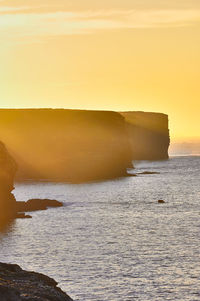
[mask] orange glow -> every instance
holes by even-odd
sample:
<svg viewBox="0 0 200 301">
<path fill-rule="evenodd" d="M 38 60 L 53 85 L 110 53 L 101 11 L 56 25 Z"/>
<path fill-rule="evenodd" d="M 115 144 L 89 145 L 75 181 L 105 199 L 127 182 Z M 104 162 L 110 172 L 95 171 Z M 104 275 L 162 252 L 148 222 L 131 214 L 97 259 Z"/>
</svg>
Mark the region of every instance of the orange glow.
<svg viewBox="0 0 200 301">
<path fill-rule="evenodd" d="M 192 137 L 199 138 L 200 128 L 199 118 L 200 110 L 200 34 L 200 5 L 198 0 L 188 4 L 183 1 L 169 0 L 165 6 L 161 0 L 144 1 L 126 0 L 120 3 L 116 1 L 78 0 L 70 2 L 62 0 L 53 1 L 49 0 L 44 1 L 32 0 L 28 1 L 22 0 L 6 0 L 0 2 L 0 24 L 1 30 L 0 37 L 1 41 L 0 56 L 0 107 L 4 108 L 47 107 L 56 107 L 80 109 L 100 109 L 122 111 L 138 110 L 169 113 L 171 136 L 172 140 L 177 139 L 188 139 Z"/>
</svg>

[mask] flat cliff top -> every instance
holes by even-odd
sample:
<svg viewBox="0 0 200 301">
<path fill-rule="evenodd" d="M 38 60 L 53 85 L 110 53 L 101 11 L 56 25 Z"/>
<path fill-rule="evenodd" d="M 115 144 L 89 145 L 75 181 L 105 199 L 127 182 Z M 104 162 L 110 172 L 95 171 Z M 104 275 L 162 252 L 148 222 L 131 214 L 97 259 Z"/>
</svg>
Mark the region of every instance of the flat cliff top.
<svg viewBox="0 0 200 301">
<path fill-rule="evenodd" d="M 136 126 L 144 128 L 158 132 L 166 132 L 164 133 L 168 134 L 168 116 L 167 114 L 159 113 L 148 112 L 138 111 L 131 111 L 127 112 L 120 112 L 120 114 L 124 117 L 125 117 L 126 122 L 127 122 Z"/>
<path fill-rule="evenodd" d="M 3 301 L 36 301 L 74 301 L 70 297 L 59 288 L 57 286 L 57 282 L 51 278 L 48 277 L 42 274 L 37 273 L 33 272 L 28 272 L 23 270 L 17 265 L 12 264 L 0 263 L 0 300 Z"/>
<path fill-rule="evenodd" d="M 112 111 L 82 110 L 60 109 L 34 109 L 0 109 L 0 123 L 1 129 L 5 125 L 8 127 L 16 122 L 17 127 L 21 124 L 27 124 L 36 126 L 49 123 L 50 124 L 62 124 L 64 127 L 70 124 L 85 125 L 89 125 L 90 127 L 93 125 L 101 125 L 102 127 L 115 126 L 121 126 L 124 122 L 124 117 L 120 113 Z"/>
<path fill-rule="evenodd" d="M 56 115 L 56 114 L 68 116 L 76 116 L 99 117 L 105 116 L 115 118 L 124 119 L 122 115 L 119 113 L 114 111 L 100 110 L 89 110 L 69 109 L 49 108 L 36 108 L 10 109 L 1 109 L 0 107 L 0 114 L 25 114 L 30 114 L 30 113 L 34 115 L 37 114 L 47 114 Z"/>
<path fill-rule="evenodd" d="M 164 113 L 160 112 L 153 112 L 139 111 L 123 111 L 118 113 L 123 114 L 132 114 L 141 115 L 145 114 L 146 116 L 146 114 L 151 115 L 159 116 L 159 115 L 164 117 L 164 116 L 168 117 L 168 115 Z"/>
</svg>

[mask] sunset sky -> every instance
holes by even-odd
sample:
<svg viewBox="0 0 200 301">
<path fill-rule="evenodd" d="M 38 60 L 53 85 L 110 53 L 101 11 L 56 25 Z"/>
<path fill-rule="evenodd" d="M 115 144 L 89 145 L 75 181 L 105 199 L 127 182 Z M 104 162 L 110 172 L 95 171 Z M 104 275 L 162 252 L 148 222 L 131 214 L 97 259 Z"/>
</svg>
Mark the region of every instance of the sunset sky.
<svg viewBox="0 0 200 301">
<path fill-rule="evenodd" d="M 57 0 L 0 0 L 0 107 L 4 108 L 41 107 L 59 107 L 79 109 L 121 110 L 139 110 L 169 113 L 172 140 L 190 140 L 200 138 L 200 0 L 194 0 Z"/>
</svg>

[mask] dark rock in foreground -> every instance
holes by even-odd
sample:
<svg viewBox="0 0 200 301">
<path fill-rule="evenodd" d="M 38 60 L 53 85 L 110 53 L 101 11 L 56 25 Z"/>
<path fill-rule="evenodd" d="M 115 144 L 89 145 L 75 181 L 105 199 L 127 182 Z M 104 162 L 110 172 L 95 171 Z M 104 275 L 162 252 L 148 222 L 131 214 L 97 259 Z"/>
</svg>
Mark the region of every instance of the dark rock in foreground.
<svg viewBox="0 0 200 301">
<path fill-rule="evenodd" d="M 39 273 L 32 272 L 28 272 L 23 270 L 17 265 L 12 264 L 0 263 L 0 300 L 3 301 L 74 301 L 70 297 L 59 288 L 57 286 L 57 282 L 51 278 Z"/>
<path fill-rule="evenodd" d="M 42 199 L 31 199 L 26 202 L 17 202 L 17 211 L 20 212 L 28 212 L 40 210 L 45 210 L 49 207 L 61 207 L 63 206 L 62 202 L 56 201 L 58 200 Z"/>
</svg>

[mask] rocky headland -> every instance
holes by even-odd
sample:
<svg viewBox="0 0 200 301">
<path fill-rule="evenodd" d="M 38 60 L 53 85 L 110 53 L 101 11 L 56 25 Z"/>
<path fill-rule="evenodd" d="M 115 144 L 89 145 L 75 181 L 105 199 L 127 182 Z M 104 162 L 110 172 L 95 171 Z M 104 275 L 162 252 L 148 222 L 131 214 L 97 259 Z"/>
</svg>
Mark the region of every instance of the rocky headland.
<svg viewBox="0 0 200 301">
<path fill-rule="evenodd" d="M 121 114 L 125 117 L 129 139 L 131 147 L 132 157 L 133 160 L 163 160 L 169 158 L 168 151 L 170 143 L 168 115 L 160 113 L 138 112 L 130 112 L 122 112 Z"/>
<path fill-rule="evenodd" d="M 133 168 L 132 160 L 160 160 L 168 158 L 168 151 L 170 140 L 169 136 L 168 115 L 157 113 L 135 112 L 124 112 L 120 113 L 109 111 L 92 111 L 57 109 L 0 109 L 0 136 L 2 140 L 8 148 L 18 166 L 18 171 L 16 177 L 17 181 L 32 180 L 39 180 L 78 183 L 102 180 L 119 177 L 127 176 L 127 168 Z"/>
<path fill-rule="evenodd" d="M 63 205 L 62 203 L 56 200 L 46 199 L 31 199 L 25 202 L 16 201 L 15 197 L 12 192 L 14 189 L 14 180 L 17 169 L 17 165 L 15 161 L 9 153 L 6 148 L 4 144 L 0 141 L 0 227 L 5 225 L 11 220 L 17 218 L 28 218 L 32 217 L 23 213 L 28 212 L 39 210 L 45 210 L 51 207 L 62 207 Z"/>
<path fill-rule="evenodd" d="M 76 183 L 93 181 L 119 177 L 127 175 L 127 167 L 132 166 L 131 148 L 127 134 L 126 124 L 123 116 L 116 112 L 106 111 L 91 111 L 75 110 L 53 109 L 0 109 L 0 137 L 8 147 L 18 166 L 17 180 L 23 181 L 28 179 L 35 180 L 64 181 Z"/>
<path fill-rule="evenodd" d="M 168 116 L 164 114 L 139 112 L 124 112 L 120 114 L 115 112 L 101 111 L 90 111 L 55 109 L 0 109 L 0 135 L 7 147 L 0 141 L 0 223 L 16 217 L 22 218 L 27 217 L 22 213 L 38 210 L 44 210 L 50 207 L 58 207 L 63 205 L 55 200 L 41 200 L 35 199 L 24 202 L 16 201 L 12 193 L 14 178 L 17 174 L 17 180 L 23 181 L 28 179 L 35 180 L 64 181 L 76 183 L 108 179 L 124 176 L 128 176 L 127 169 L 133 167 L 132 160 L 153 160 L 168 159 L 169 135 Z"/>
<path fill-rule="evenodd" d="M 55 200 L 43 199 L 32 199 L 25 202 L 17 202 L 12 192 L 14 188 L 14 179 L 18 169 L 17 179 L 23 181 L 28 179 L 35 180 L 65 181 L 75 183 L 107 179 L 124 176 L 128 176 L 127 169 L 132 167 L 132 160 L 156 160 L 168 158 L 169 137 L 168 120 L 167 115 L 141 112 L 130 112 L 124 113 L 88 111 L 35 109 L 36 110 L 0 110 L 0 136 L 6 144 L 0 143 L 0 226 L 15 218 L 32 218 L 24 213 L 39 210 L 45 210 L 51 207 L 61 207 L 62 203 Z M 11 301 L 68 301 L 73 300 L 58 288 L 54 280 L 44 275 L 32 272 L 26 272 L 16 265 L 0 263 L 0 301 Z M 152 174 L 153 172 L 144 172 L 140 174 Z"/>
<path fill-rule="evenodd" d="M 16 218 L 30 218 L 33 216 L 27 215 L 26 216 L 25 212 L 31 212 L 41 210 L 46 210 L 49 208 L 63 207 L 63 203 L 56 200 L 44 199 L 31 199 L 26 202 L 22 201 L 17 201 L 16 203 L 16 207 L 17 213 Z"/>
<path fill-rule="evenodd" d="M 70 297 L 57 286 L 58 283 L 53 279 L 45 275 L 39 273 L 31 272 L 24 271 L 20 266 L 13 264 L 0 263 L 0 300 L 3 301 L 74 301 Z"/>
</svg>

